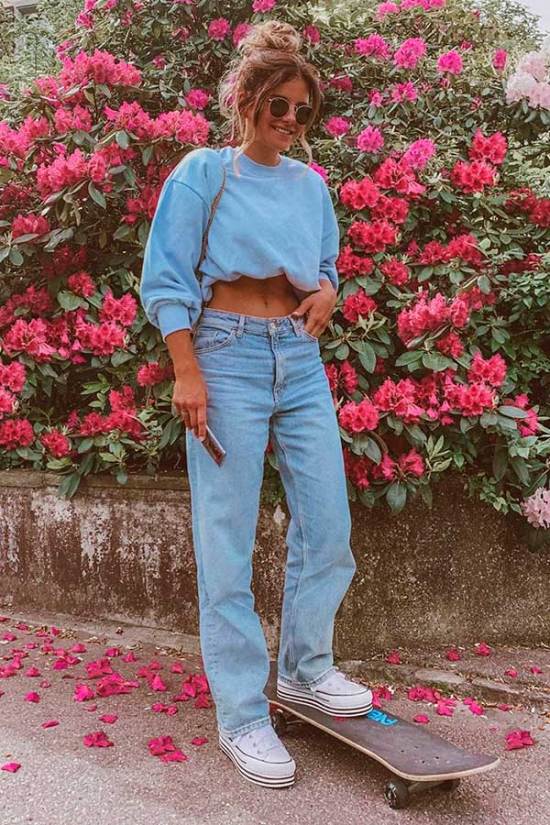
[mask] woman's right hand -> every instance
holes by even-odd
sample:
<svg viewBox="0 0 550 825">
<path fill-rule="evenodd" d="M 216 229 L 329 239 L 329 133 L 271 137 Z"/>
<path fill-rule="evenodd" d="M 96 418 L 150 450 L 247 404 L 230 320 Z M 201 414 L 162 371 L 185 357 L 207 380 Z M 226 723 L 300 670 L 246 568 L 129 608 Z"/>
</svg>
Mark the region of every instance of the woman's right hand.
<svg viewBox="0 0 550 825">
<path fill-rule="evenodd" d="M 181 417 L 187 429 L 192 429 L 196 437 L 203 441 L 206 435 L 206 410 L 208 397 L 206 384 L 198 365 L 193 365 L 182 374 L 178 375 L 175 380 L 172 403 L 173 412 Z"/>
</svg>

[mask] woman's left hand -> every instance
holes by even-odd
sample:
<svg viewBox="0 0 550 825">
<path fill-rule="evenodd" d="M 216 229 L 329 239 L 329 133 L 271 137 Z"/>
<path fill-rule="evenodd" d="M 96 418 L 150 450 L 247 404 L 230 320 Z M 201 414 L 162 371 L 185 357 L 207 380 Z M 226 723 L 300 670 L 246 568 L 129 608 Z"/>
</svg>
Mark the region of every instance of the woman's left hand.
<svg viewBox="0 0 550 825">
<path fill-rule="evenodd" d="M 337 292 L 328 279 L 320 279 L 320 283 L 321 289 L 305 298 L 291 314 L 293 316 L 301 316 L 307 313 L 307 320 L 304 326 L 305 331 L 318 338 L 322 334 L 331 318 L 337 302 Z"/>
</svg>

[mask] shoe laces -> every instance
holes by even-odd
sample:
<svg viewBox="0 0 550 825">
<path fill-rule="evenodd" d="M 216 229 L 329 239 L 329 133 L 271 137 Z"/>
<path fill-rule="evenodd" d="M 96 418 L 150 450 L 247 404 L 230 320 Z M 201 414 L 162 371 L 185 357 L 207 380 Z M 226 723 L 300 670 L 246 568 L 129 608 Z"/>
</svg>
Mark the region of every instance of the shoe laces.
<svg viewBox="0 0 550 825">
<path fill-rule="evenodd" d="M 251 747 L 261 757 L 265 757 L 273 749 L 281 746 L 281 742 L 274 730 L 271 724 L 268 724 L 248 732 L 242 735 L 241 743 L 246 741 L 247 746 Z"/>
</svg>

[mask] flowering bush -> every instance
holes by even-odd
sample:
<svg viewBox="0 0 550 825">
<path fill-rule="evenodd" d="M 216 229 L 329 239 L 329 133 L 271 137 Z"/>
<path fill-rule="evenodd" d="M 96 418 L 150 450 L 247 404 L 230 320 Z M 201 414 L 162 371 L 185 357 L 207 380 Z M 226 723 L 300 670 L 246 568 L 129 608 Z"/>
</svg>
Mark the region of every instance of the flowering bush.
<svg viewBox="0 0 550 825">
<path fill-rule="evenodd" d="M 321 340 L 321 350 L 340 425 L 350 497 L 370 506 L 384 498 L 396 512 L 418 491 L 429 502 L 431 485 L 443 472 L 463 471 L 470 487 L 499 510 L 521 512 L 521 500 L 548 483 L 550 432 L 545 425 L 550 355 L 548 347 L 550 198 L 544 191 L 545 121 L 531 120 L 527 129 L 505 97 L 506 43 L 494 41 L 496 28 L 466 0 L 405 0 L 373 6 L 365 19 L 316 18 L 306 3 L 259 0 L 219 4 L 175 1 L 86 0 L 73 36 L 56 49 L 62 67 L 57 75 L 39 77 L 17 100 L 4 101 L 5 120 L 0 125 L 0 427 L 1 467 L 47 468 L 63 475 L 60 493 L 73 495 L 82 476 L 109 470 L 124 484 L 129 470 L 182 467 L 183 424 L 170 413 L 173 373 L 166 346 L 140 310 L 138 288 L 143 250 L 163 181 L 184 153 L 195 146 L 220 144 L 224 139 L 216 99 L 216 85 L 236 44 L 252 24 L 271 16 L 288 20 L 301 31 L 307 56 L 321 71 L 326 99 L 322 119 L 308 136 L 315 156 L 313 167 L 331 188 L 341 227 L 339 300 L 332 320 Z M 267 456 L 272 468 L 278 465 L 269 446 Z"/>
</svg>

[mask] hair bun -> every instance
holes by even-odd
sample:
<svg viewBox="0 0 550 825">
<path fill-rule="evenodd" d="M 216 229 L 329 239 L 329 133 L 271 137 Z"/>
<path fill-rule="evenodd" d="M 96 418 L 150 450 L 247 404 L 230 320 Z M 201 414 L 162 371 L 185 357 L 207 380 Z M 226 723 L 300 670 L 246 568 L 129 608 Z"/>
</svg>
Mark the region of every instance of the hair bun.
<svg viewBox="0 0 550 825">
<path fill-rule="evenodd" d="M 237 47 L 246 56 L 257 50 L 273 50 L 290 53 L 299 53 L 302 46 L 302 38 L 298 31 L 290 24 L 284 21 L 270 20 L 259 24 L 255 24 L 241 40 Z"/>
</svg>

